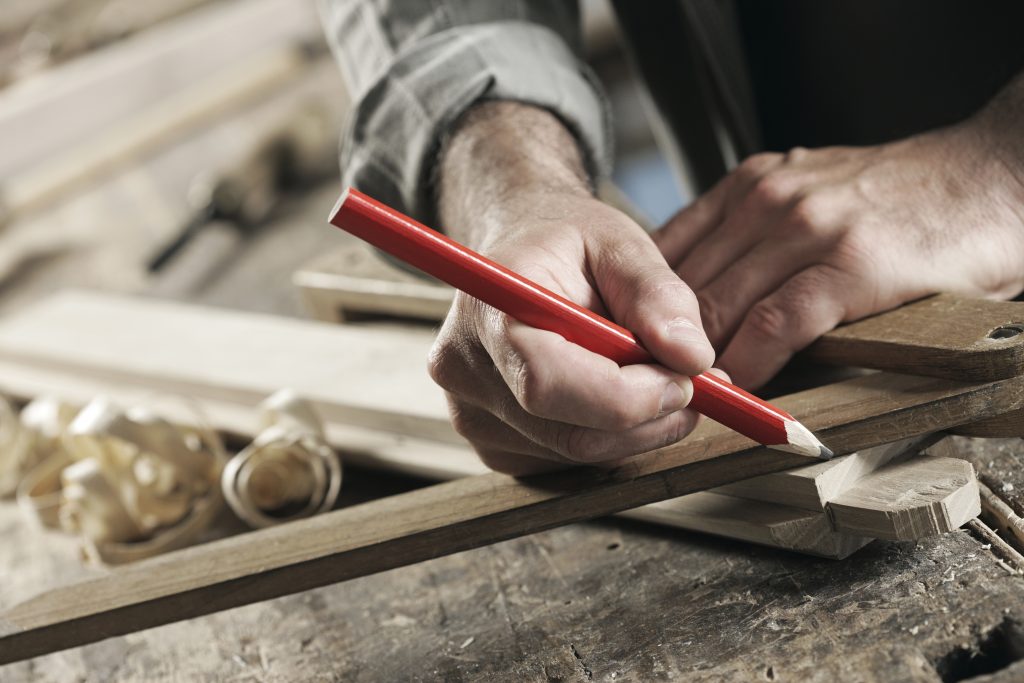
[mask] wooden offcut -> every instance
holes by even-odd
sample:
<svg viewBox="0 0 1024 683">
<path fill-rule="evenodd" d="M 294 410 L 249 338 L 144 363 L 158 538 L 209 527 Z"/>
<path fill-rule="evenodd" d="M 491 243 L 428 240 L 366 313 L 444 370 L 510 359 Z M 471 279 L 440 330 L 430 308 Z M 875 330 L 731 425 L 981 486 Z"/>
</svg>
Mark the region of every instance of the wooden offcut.
<svg viewBox="0 0 1024 683">
<path fill-rule="evenodd" d="M 893 464 L 867 476 L 856 486 L 842 493 L 829 503 L 829 510 L 836 526 L 848 532 L 889 540 L 912 540 L 957 528 L 981 512 L 978 484 L 971 464 L 965 460 L 924 456 L 907 462 Z"/>
</svg>

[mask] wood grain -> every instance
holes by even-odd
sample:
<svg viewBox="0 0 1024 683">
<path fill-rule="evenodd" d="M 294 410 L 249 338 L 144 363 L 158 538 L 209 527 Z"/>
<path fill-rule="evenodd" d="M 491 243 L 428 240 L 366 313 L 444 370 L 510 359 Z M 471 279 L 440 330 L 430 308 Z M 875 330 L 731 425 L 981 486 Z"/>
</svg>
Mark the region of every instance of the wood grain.
<svg viewBox="0 0 1024 683">
<path fill-rule="evenodd" d="M 23 659 L 117 635 L 309 589 L 611 513 L 803 464 L 801 457 L 756 447 L 738 434 L 728 433 L 686 441 L 646 454 L 614 470 L 580 469 L 520 480 L 493 473 L 450 482 L 269 529 L 183 550 L 50 592 L 16 606 L 0 615 L 0 663 Z M 1016 409 L 1024 405 L 1024 378 L 970 384 L 927 378 L 879 373 L 783 398 L 779 406 L 800 415 L 839 455 Z"/>
</svg>

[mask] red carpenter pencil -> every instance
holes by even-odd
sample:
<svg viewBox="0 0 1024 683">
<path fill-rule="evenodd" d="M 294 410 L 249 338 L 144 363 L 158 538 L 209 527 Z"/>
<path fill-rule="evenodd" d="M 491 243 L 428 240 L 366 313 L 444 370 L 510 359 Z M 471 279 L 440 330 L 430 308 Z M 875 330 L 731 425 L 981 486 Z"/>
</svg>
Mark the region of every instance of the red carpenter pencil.
<svg viewBox="0 0 1024 683">
<path fill-rule="evenodd" d="M 384 251 L 531 326 L 557 333 L 570 341 L 613 360 L 622 365 L 655 361 L 629 331 L 597 314 L 562 297 L 364 194 L 350 187 L 342 195 L 331 214 L 330 223 Z M 693 395 L 690 408 L 768 447 L 822 459 L 832 458 L 832 452 L 790 414 L 709 373 L 693 376 Z"/>
</svg>

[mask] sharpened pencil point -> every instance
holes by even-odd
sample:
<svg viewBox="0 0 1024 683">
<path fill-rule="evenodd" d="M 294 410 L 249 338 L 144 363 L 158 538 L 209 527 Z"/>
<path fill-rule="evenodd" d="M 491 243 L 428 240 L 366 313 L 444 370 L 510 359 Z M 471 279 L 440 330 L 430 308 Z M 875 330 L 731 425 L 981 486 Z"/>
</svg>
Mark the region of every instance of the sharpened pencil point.
<svg viewBox="0 0 1024 683">
<path fill-rule="evenodd" d="M 825 460 L 831 459 L 835 454 L 826 447 L 805 427 L 800 423 L 794 420 L 786 420 L 785 425 L 787 437 L 787 443 L 770 445 L 769 448 Z"/>
</svg>

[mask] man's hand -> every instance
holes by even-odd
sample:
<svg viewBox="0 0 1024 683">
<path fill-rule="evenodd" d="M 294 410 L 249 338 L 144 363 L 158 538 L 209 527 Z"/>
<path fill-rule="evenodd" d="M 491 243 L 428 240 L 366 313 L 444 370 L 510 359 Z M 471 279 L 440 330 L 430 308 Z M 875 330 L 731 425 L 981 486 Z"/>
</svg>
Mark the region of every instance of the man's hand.
<svg viewBox="0 0 1024 683">
<path fill-rule="evenodd" d="M 631 330 L 662 364 L 623 366 L 564 340 L 557 334 L 528 327 L 463 294 L 458 294 L 430 356 L 430 374 L 447 391 L 453 423 L 491 468 L 516 475 L 540 471 L 560 464 L 611 462 L 679 440 L 695 426 L 697 416 L 685 408 L 693 392 L 689 376 L 709 369 L 715 355 L 702 330 L 696 298 L 664 261 L 653 242 L 636 223 L 591 195 L 575 140 L 552 114 L 525 105 L 499 102 L 480 105 L 470 112 L 446 147 L 441 164 L 438 203 L 442 224 L 449 234 L 505 266 L 582 305 L 611 318 Z"/>
<path fill-rule="evenodd" d="M 740 386 L 757 387 L 772 377 L 796 352 L 839 323 L 860 318 L 936 292 L 955 292 L 994 298 L 1010 298 L 1024 289 L 1024 191 L 982 118 L 954 127 L 875 147 L 851 148 L 795 149 L 786 154 L 761 154 L 751 157 L 705 195 L 671 219 L 654 237 L 667 261 L 698 296 L 705 331 L 719 353 L 719 364 Z"/>
</svg>

